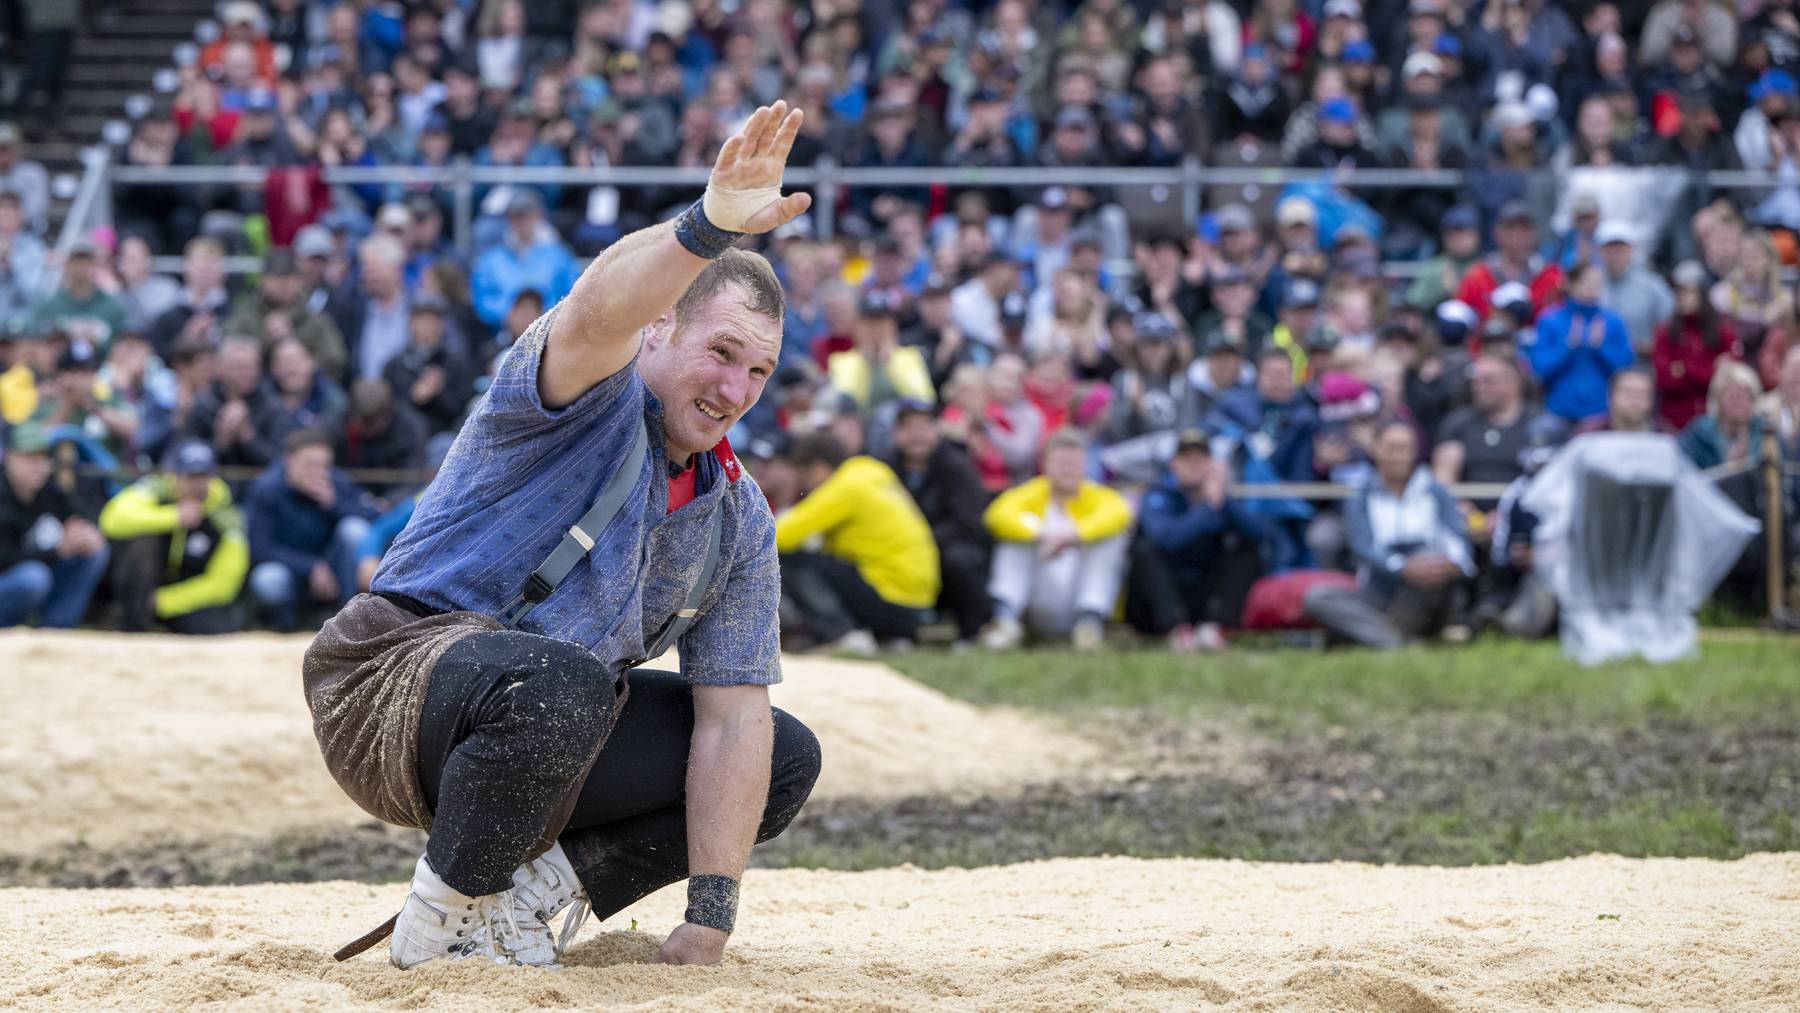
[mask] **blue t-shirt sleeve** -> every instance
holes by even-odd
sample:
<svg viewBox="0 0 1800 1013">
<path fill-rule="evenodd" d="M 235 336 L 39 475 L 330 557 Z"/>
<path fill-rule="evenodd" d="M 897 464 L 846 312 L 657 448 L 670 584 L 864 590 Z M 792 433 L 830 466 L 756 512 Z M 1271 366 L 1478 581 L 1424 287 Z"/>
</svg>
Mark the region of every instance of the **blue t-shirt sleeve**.
<svg viewBox="0 0 1800 1013">
<path fill-rule="evenodd" d="M 536 437 L 549 430 L 589 421 L 639 384 L 635 358 L 623 369 L 595 385 L 570 404 L 552 410 L 544 405 L 539 388 L 539 370 L 550 331 L 560 307 L 560 303 L 536 320 L 505 354 L 484 400 L 470 418 L 491 436 L 511 441 Z"/>
<path fill-rule="evenodd" d="M 779 618 L 780 578 L 773 517 L 760 491 L 746 475 L 732 492 L 744 506 L 737 513 L 740 528 L 733 539 L 736 552 L 719 599 L 711 605 L 679 641 L 683 677 L 695 685 L 769 685 L 781 682 Z"/>
</svg>

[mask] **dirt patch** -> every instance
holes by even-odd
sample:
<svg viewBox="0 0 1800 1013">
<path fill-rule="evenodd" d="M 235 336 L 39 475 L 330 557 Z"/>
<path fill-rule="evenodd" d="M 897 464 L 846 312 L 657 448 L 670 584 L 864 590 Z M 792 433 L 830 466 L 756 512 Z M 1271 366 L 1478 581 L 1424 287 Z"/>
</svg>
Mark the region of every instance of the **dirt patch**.
<svg viewBox="0 0 1800 1013">
<path fill-rule="evenodd" d="M 1800 1001 L 1800 953 L 1790 930 L 1800 919 L 1800 855 L 1760 855 L 1734 862 L 1589 857 L 1534 866 L 1455 869 L 1198 861 L 1066 860 L 975 870 L 757 871 L 746 880 L 744 912 L 726 964 L 715 969 L 667 968 L 645 964 L 684 904 L 679 890 L 663 891 L 578 942 L 563 973 L 457 964 L 399 973 L 374 954 L 333 965 L 328 951 L 395 910 L 400 889 L 346 883 L 143 891 L 3 891 L 0 899 L 14 915 L 0 929 L 0 1003 L 27 1008 L 192 1006 L 481 1009 L 592 1005 L 631 1009 L 1101 1008 L 1222 1006 L 1241 1010 L 1315 1008 L 1420 1011 L 1616 1007 L 1790 1008 Z"/>
<path fill-rule="evenodd" d="M 361 826 L 369 818 L 349 802 L 323 768 L 300 689 L 300 660 L 308 639 L 262 635 L 204 638 L 13 631 L 0 634 L 0 689 L 7 690 L 9 733 L 0 740 L 0 817 L 0 877 L 47 855 L 142 853 L 152 847 L 212 849 L 246 835 L 262 840 L 329 837 Z M 924 795 L 966 799 L 1020 784 L 1053 780 L 1090 762 L 1091 747 L 1056 724 L 958 702 L 875 664 L 796 658 L 785 660 L 786 682 L 774 690 L 774 700 L 814 728 L 828 760 L 815 797 L 883 799 Z"/>
</svg>

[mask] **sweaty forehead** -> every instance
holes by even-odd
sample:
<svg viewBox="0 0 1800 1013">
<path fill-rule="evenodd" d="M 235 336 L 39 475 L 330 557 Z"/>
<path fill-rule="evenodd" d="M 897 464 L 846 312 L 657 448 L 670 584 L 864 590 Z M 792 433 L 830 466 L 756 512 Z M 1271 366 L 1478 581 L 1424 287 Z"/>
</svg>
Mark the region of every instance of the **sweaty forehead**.
<svg viewBox="0 0 1800 1013">
<path fill-rule="evenodd" d="M 682 323 L 678 337 L 712 338 L 722 336 L 734 338 L 745 346 L 745 354 L 773 363 L 780 355 L 781 327 L 774 319 L 746 307 L 742 295 L 730 288 L 701 307 L 694 315 Z"/>
</svg>

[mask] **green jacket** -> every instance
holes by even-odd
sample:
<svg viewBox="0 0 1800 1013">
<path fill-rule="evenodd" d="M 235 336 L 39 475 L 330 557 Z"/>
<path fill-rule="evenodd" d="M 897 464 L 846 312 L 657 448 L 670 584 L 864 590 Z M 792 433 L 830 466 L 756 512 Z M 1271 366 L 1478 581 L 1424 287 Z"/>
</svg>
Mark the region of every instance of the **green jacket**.
<svg viewBox="0 0 1800 1013">
<path fill-rule="evenodd" d="M 173 475 L 148 476 L 118 493 L 101 512 L 99 526 L 108 539 L 123 540 L 149 536 L 170 536 L 169 559 L 156 596 L 157 617 L 166 619 L 232 603 L 239 595 L 250 566 L 250 550 L 244 523 L 224 480 L 214 477 L 209 484 L 201 526 L 191 530 L 179 528 L 177 484 Z"/>
</svg>

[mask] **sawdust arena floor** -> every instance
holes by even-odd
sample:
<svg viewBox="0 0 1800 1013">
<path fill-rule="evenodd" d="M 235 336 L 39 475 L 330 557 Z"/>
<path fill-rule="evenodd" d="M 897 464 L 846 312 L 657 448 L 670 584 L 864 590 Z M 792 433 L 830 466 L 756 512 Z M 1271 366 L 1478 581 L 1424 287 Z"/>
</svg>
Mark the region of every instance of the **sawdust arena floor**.
<svg viewBox="0 0 1800 1013">
<path fill-rule="evenodd" d="M 1731 862 L 1593 856 L 1538 865 L 1457 869 L 1091 858 L 934 873 L 905 868 L 859 873 L 755 869 L 746 880 L 740 926 L 724 966 L 674 969 L 646 963 L 680 915 L 680 889 L 665 890 L 597 929 L 586 927 L 561 972 L 458 963 L 397 972 L 379 951 L 336 965 L 327 954 L 396 909 L 403 887 L 345 883 L 122 891 L 0 890 L 0 1007 L 61 1008 L 196 1006 L 507 1010 L 575 1006 L 621 1009 L 1121 1009 L 1166 1008 L 1434 1010 L 1688 1008 L 1791 1009 L 1800 1003 L 1800 854 L 1762 854 Z"/>
</svg>

